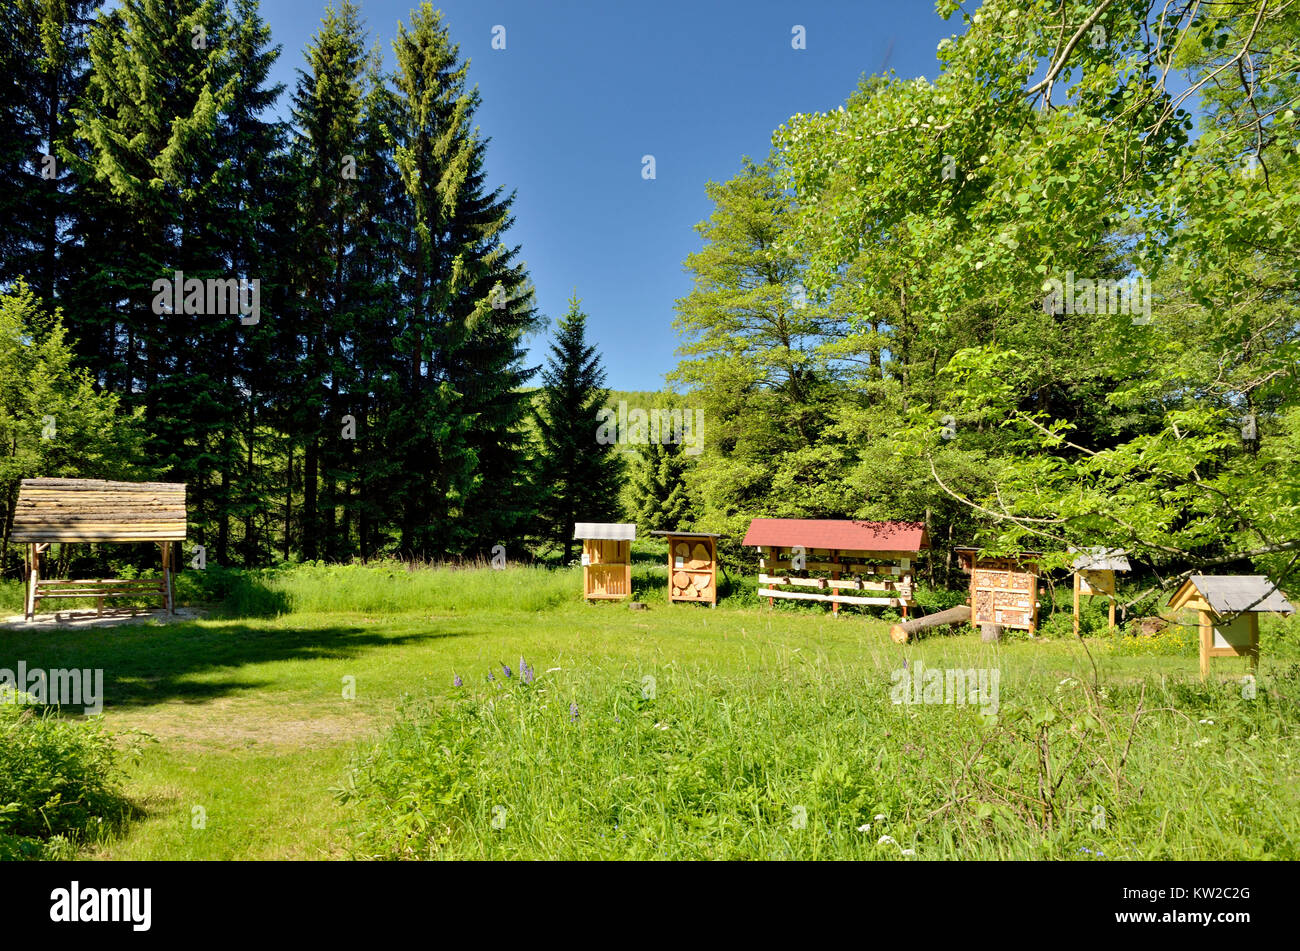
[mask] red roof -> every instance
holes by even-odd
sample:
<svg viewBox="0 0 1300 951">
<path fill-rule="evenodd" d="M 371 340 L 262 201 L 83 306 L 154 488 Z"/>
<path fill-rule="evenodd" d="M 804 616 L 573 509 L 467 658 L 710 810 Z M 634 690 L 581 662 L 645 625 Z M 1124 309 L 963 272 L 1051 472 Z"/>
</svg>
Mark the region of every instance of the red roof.
<svg viewBox="0 0 1300 951">
<path fill-rule="evenodd" d="M 798 546 L 845 551 L 918 551 L 929 548 L 923 522 L 876 522 L 851 520 L 785 519 L 760 518 L 752 521 L 742 544 L 749 546 L 772 547 L 789 547 Z"/>
</svg>

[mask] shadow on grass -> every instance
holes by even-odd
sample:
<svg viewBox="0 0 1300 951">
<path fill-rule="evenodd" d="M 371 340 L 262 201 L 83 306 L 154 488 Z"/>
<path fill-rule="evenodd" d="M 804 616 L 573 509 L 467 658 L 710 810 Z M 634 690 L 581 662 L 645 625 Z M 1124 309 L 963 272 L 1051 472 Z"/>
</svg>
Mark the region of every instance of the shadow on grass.
<svg viewBox="0 0 1300 951">
<path fill-rule="evenodd" d="M 0 632 L 0 667 L 13 671 L 22 660 L 29 669 L 103 669 L 104 709 L 151 705 L 174 700 L 199 703 L 226 696 L 274 687 L 275 681 L 234 677 L 201 681 L 186 679 L 196 674 L 240 668 L 250 664 L 295 660 L 347 660 L 376 647 L 401 647 L 448 637 L 469 636 L 469 630 L 440 630 L 417 634 L 385 635 L 373 627 L 353 625 L 302 628 L 262 627 L 233 623 L 214 625 L 180 622 L 175 624 L 72 630 Z"/>
</svg>

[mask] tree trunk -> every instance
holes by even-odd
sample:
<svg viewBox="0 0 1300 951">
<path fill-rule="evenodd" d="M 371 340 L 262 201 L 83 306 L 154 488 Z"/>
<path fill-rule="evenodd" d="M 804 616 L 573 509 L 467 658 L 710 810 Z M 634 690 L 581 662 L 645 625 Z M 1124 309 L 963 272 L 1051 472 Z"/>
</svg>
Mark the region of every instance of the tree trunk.
<svg viewBox="0 0 1300 951">
<path fill-rule="evenodd" d="M 890 637 L 896 643 L 905 643 L 924 631 L 947 625 L 956 626 L 969 622 L 971 614 L 970 605 L 960 605 L 937 613 L 894 624 L 890 629 Z"/>
</svg>

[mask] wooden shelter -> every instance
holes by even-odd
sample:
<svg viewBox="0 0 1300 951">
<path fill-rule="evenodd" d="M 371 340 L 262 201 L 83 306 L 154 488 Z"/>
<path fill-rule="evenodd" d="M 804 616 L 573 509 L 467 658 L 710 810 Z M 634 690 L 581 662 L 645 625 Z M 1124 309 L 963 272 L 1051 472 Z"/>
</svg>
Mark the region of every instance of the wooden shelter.
<svg viewBox="0 0 1300 951">
<path fill-rule="evenodd" d="M 1092 548 L 1082 552 L 1073 564 L 1073 628 L 1075 636 L 1079 635 L 1080 595 L 1108 597 L 1108 625 L 1113 629 L 1115 625 L 1116 603 L 1115 572 L 1126 572 L 1131 569 L 1125 552 L 1118 549 Z"/>
<path fill-rule="evenodd" d="M 981 556 L 976 548 L 956 548 L 956 553 L 963 570 L 970 574 L 970 601 L 972 626 L 991 625 L 1028 631 L 1032 637 L 1037 629 L 1038 603 L 1037 592 L 1038 566 L 1036 552 L 1027 552 L 1017 557 L 1001 557 Z"/>
<path fill-rule="evenodd" d="M 573 538 L 584 542 L 581 560 L 583 571 L 584 598 L 591 600 L 615 600 L 627 598 L 631 593 L 631 543 L 635 538 L 635 525 L 628 523 L 576 523 Z"/>
<path fill-rule="evenodd" d="M 742 544 L 757 547 L 760 553 L 759 596 L 767 596 L 771 605 L 776 598 L 829 602 L 835 615 L 841 604 L 901 607 L 905 618 L 913 600 L 913 567 L 918 554 L 930 546 L 922 523 L 800 519 L 753 519 Z M 843 592 L 873 592 L 869 594 L 847 594 Z M 790 587 L 815 590 L 782 590 Z"/>
<path fill-rule="evenodd" d="M 1211 658 L 1246 655 L 1253 670 L 1258 665 L 1259 649 L 1258 614 L 1263 613 L 1291 613 L 1295 610 L 1270 579 L 1261 575 L 1214 576 L 1195 574 L 1186 580 L 1170 599 L 1169 606 L 1173 611 L 1196 610 L 1199 616 L 1200 670 L 1202 679 L 1208 676 Z"/>
<path fill-rule="evenodd" d="M 178 483 L 136 483 L 81 479 L 26 479 L 21 481 L 13 518 L 11 540 L 27 545 L 27 587 L 24 616 L 33 619 L 42 599 L 96 598 L 101 613 L 105 598 L 159 595 L 167 611 L 174 613 L 173 544 L 186 538 L 186 485 Z M 80 542 L 117 543 L 157 543 L 161 549 L 163 576 L 159 579 L 105 579 L 57 580 L 41 578 L 42 557 L 52 544 Z"/>
<path fill-rule="evenodd" d="M 716 608 L 718 592 L 717 578 L 718 566 L 716 544 L 720 535 L 700 532 L 652 531 L 652 535 L 666 538 L 669 546 L 668 562 L 669 576 L 668 596 L 670 603 L 680 601 L 707 602 Z"/>
</svg>

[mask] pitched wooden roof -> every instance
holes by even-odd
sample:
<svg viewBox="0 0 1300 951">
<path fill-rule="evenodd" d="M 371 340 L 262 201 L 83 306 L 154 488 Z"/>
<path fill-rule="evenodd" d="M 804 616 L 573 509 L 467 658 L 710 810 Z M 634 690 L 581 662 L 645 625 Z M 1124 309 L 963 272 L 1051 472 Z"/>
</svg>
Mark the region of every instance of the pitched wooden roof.
<svg viewBox="0 0 1300 951">
<path fill-rule="evenodd" d="M 880 522 L 847 520 L 758 518 L 753 520 L 743 541 L 746 546 L 771 547 L 802 547 L 844 551 L 889 552 L 917 552 L 929 547 L 923 523 L 915 522 Z"/>
<path fill-rule="evenodd" d="M 10 538 L 16 542 L 79 542 L 181 541 L 186 538 L 186 486 L 182 483 L 138 483 L 83 479 L 26 479 L 21 481 Z"/>
<path fill-rule="evenodd" d="M 1267 576 L 1223 575 L 1191 575 L 1170 599 L 1169 605 L 1177 610 L 1187 603 L 1197 593 L 1219 616 L 1243 612 L 1260 613 L 1292 613 L 1295 609 Z"/>
<path fill-rule="evenodd" d="M 636 536 L 636 526 L 632 523 L 576 523 L 573 539 L 614 540 L 634 540 Z"/>
</svg>

